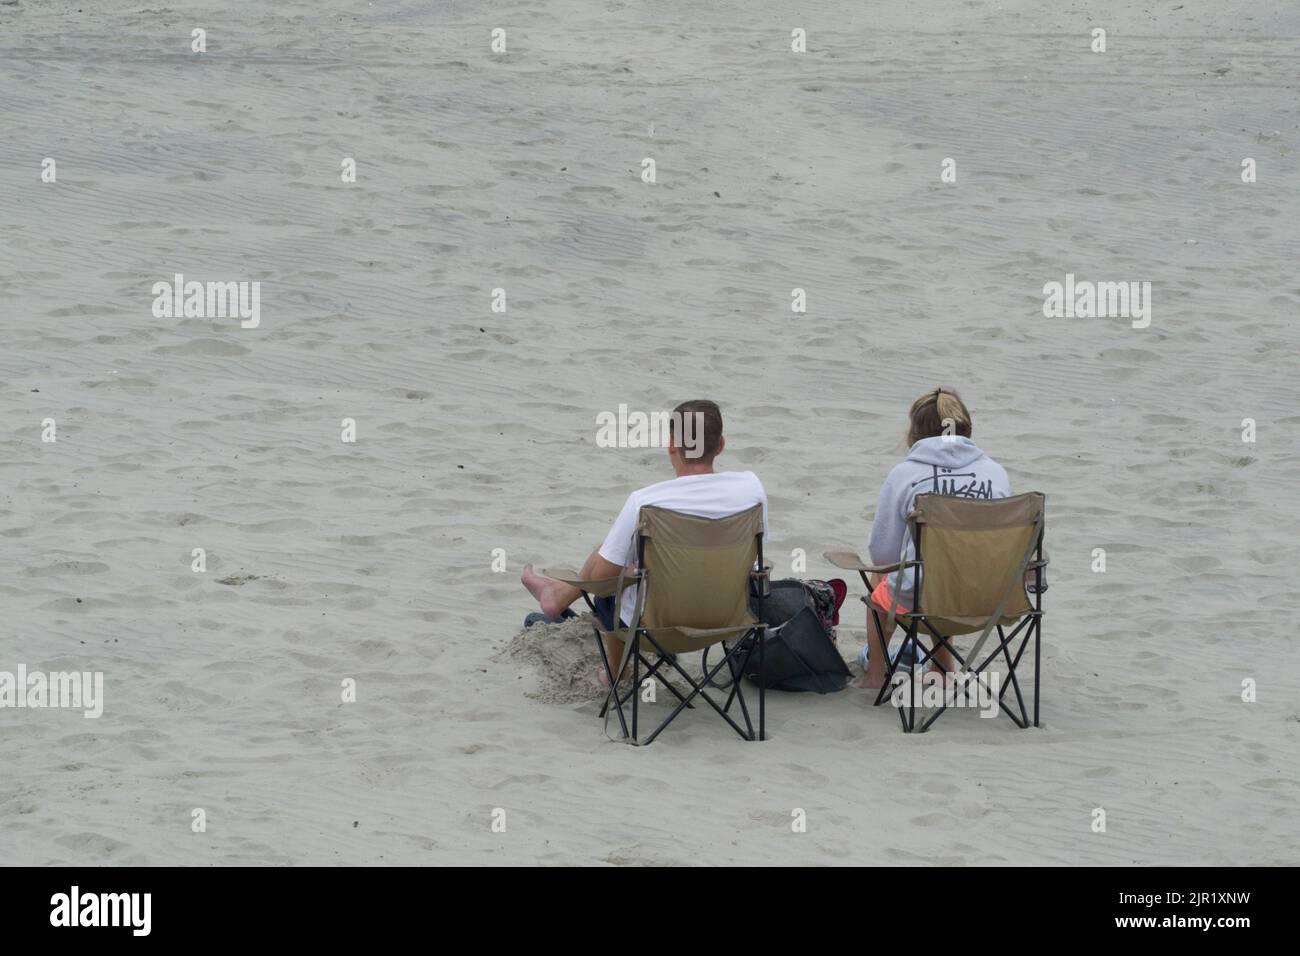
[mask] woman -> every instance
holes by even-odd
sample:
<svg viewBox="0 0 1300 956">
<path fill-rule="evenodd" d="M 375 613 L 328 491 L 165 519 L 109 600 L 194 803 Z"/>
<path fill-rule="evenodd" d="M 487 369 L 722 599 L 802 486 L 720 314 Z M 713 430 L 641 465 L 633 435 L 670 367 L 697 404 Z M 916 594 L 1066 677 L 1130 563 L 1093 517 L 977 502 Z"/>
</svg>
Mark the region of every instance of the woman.
<svg viewBox="0 0 1300 956">
<path fill-rule="evenodd" d="M 988 499 L 1009 497 L 1011 493 L 1007 472 L 971 441 L 972 423 L 969 411 L 955 390 L 938 388 L 919 397 L 911 406 L 907 458 L 891 470 L 880 491 L 867 548 L 872 565 L 885 565 L 913 559 L 915 551 L 906 521 L 918 494 L 931 493 Z M 873 589 L 870 600 L 880 616 L 882 627 L 887 625 L 890 599 L 894 600 L 898 614 L 911 609 L 914 591 L 914 569 L 904 569 L 900 582 L 898 573 L 869 575 Z M 884 683 L 887 669 L 876 621 L 869 607 L 867 615 L 868 644 L 867 670 L 857 686 L 878 690 Z M 946 672 L 956 669 L 950 652 L 941 646 L 931 659 Z M 884 635 L 886 644 L 893 632 Z"/>
</svg>

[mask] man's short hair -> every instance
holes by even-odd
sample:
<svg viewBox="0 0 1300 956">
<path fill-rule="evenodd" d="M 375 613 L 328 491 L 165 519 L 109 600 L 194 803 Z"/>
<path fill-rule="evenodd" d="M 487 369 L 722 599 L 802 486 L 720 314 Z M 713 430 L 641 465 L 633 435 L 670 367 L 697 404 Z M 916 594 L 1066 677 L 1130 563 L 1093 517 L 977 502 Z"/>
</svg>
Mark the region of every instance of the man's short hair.
<svg viewBox="0 0 1300 956">
<path fill-rule="evenodd" d="M 676 407 L 670 419 L 670 430 L 676 439 L 676 423 L 685 421 L 687 416 L 698 416 L 691 425 L 683 425 L 687 437 L 694 437 L 694 448 L 702 449 L 701 454 L 694 456 L 686 455 L 689 462 L 703 464 L 711 464 L 719 452 L 723 430 L 722 416 L 718 404 L 709 400 L 698 399 L 684 402 Z M 690 450 L 678 440 L 679 447 L 683 447 L 683 452 Z M 697 427 L 696 423 L 702 424 L 702 431 Z"/>
</svg>

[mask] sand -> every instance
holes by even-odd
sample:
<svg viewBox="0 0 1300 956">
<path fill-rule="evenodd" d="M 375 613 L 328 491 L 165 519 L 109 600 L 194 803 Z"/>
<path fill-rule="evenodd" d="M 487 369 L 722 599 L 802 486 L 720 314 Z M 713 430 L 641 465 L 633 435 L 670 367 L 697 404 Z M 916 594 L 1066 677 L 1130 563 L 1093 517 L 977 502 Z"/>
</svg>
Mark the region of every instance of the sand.
<svg viewBox="0 0 1300 956">
<path fill-rule="evenodd" d="M 536 680 L 536 688 L 525 692 L 529 698 L 555 704 L 598 703 L 604 700 L 608 690 L 599 683 L 597 669 L 600 664 L 591 623 L 575 617 L 561 623 L 550 624 L 540 623 L 530 628 L 522 628 L 494 660 L 511 662 L 519 667 L 521 680 L 530 669 Z"/>
<path fill-rule="evenodd" d="M 1300 675 L 1294 629 L 1300 520 L 1297 365 L 1297 63 L 1300 10 L 1280 2 L 943 3 L 739 2 L 436 4 L 422 2 L 141 5 L 22 1 L 0 6 L 0 608 L 0 669 L 103 671 L 105 714 L 0 708 L 0 862 L 23 864 L 946 864 L 1247 864 L 1300 862 Z M 973 409 L 977 442 L 1007 467 L 1015 489 L 1046 492 L 1053 577 L 1046 608 L 1041 729 L 958 713 L 912 738 L 862 694 L 771 696 L 768 742 L 744 743 L 706 714 L 689 714 L 647 749 L 607 741 L 592 703 L 547 701 L 545 668 L 507 651 L 530 604 L 517 579 L 524 562 L 575 566 L 602 537 L 629 490 L 670 476 L 662 451 L 595 448 L 596 414 L 712 396 L 728 416 L 724 467 L 756 470 L 768 488 L 778 573 L 803 549 L 809 578 L 830 576 L 823 549 L 862 546 L 880 481 L 900 456 L 907 404 L 939 383 L 957 387 Z M 1066 277 L 1153 283 L 1153 321 L 1043 317 L 1043 285 Z M 230 318 L 155 318 L 151 286 L 180 272 L 195 280 L 261 282 L 259 327 Z M 862 643 L 857 584 L 841 641 Z M 507 53 L 489 52 L 491 28 L 507 29 Z M 793 28 L 808 30 L 808 53 L 789 52 Z M 1108 29 L 1107 53 L 1088 50 L 1095 26 Z M 193 28 L 207 30 L 207 53 L 189 52 Z M 794 287 L 807 290 L 807 314 L 790 313 Z M 357 160 L 357 183 L 340 181 L 343 159 Z"/>
</svg>

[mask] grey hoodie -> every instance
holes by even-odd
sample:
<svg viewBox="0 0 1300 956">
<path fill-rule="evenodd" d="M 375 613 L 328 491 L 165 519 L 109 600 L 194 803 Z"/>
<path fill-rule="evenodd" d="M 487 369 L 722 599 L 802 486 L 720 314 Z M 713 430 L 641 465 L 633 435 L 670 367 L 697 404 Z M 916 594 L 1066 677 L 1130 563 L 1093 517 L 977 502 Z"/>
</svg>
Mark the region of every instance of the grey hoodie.
<svg viewBox="0 0 1300 956">
<path fill-rule="evenodd" d="M 920 440 L 912 446 L 906 459 L 891 470 L 881 489 L 867 546 L 872 564 L 883 565 L 914 558 L 914 546 L 907 529 L 907 517 L 918 494 L 931 493 L 986 499 L 1009 498 L 1011 491 L 1006 471 L 981 451 L 969 438 L 958 436 L 937 436 Z M 893 596 L 895 601 L 911 609 L 914 589 L 913 568 L 904 572 L 902 587 Z M 894 591 L 897 572 L 889 574 L 890 590 Z"/>
</svg>

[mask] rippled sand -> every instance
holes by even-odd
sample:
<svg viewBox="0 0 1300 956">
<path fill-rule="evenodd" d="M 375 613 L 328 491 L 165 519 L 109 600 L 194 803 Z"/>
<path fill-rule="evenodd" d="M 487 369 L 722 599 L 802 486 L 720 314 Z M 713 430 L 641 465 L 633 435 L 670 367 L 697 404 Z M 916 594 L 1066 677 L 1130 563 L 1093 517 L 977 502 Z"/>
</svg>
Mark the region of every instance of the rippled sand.
<svg viewBox="0 0 1300 956">
<path fill-rule="evenodd" d="M 1087 14 L 1044 3 L 885 4 L 667 3 L 518 3 L 490 13 L 470 4 L 203 4 L 164 11 L 118 0 L 86 7 L 24 0 L 0 12 L 0 546 L 0 669 L 103 670 L 106 713 L 0 709 L 0 863 L 627 863 L 724 862 L 1143 864 L 1297 863 L 1300 678 L 1294 636 L 1298 518 L 1297 60 L 1300 12 L 1278 5 L 1189 0 L 1176 10 L 1103 0 Z M 859 693 L 769 698 L 770 742 L 747 745 L 705 712 L 688 714 L 648 750 L 607 743 L 592 704 L 548 704 L 528 660 L 503 653 L 530 605 L 516 579 L 524 562 L 574 565 L 600 540 L 629 489 L 669 476 L 661 452 L 594 448 L 596 412 L 713 396 L 728 418 L 727 467 L 757 470 L 769 490 L 777 571 L 804 548 L 810 576 L 828 576 L 824 547 L 862 544 L 880 480 L 899 456 L 908 402 L 939 383 L 959 387 L 974 412 L 977 442 L 1006 465 L 1016 489 L 1046 492 L 1051 557 L 1041 730 L 956 712 L 913 739 Z M 1069 273 L 1099 281 L 1151 281 L 1154 321 L 1043 318 L 1042 286 Z M 151 285 L 180 271 L 190 279 L 261 282 L 261 322 L 153 317 Z M 843 639 L 851 656 L 863 629 L 855 584 Z M 1088 51 L 1091 27 L 1108 28 L 1107 53 Z M 507 54 L 490 54 L 491 28 L 507 29 Z M 208 53 L 189 53 L 192 28 L 207 29 Z M 788 51 L 793 28 L 808 30 L 808 53 Z M 807 290 L 807 314 L 790 313 L 794 287 Z M 792 809 L 807 811 L 808 833 L 791 833 Z M 57 183 L 39 181 L 43 158 L 56 159 Z M 508 312 L 491 312 L 492 289 L 507 290 Z M 1240 181 L 1244 157 L 1257 160 L 1258 182 Z M 343 159 L 356 159 L 358 182 L 340 181 Z M 939 182 L 949 156 L 959 181 Z"/>
</svg>

